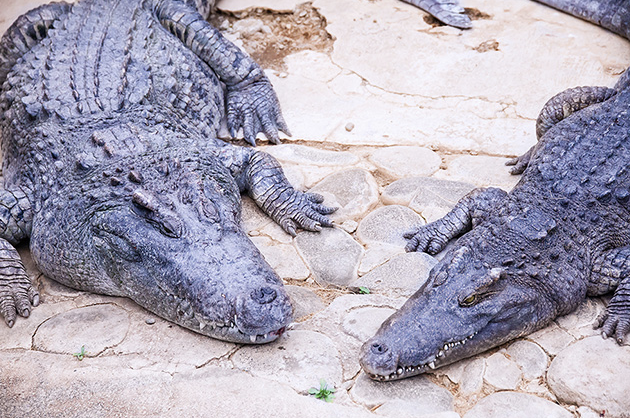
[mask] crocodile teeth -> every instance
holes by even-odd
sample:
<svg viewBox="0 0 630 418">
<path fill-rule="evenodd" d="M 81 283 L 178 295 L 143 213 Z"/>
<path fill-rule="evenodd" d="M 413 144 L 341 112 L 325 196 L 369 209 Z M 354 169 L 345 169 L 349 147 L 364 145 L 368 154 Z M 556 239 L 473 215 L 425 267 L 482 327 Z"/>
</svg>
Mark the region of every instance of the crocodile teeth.
<svg viewBox="0 0 630 418">
<path fill-rule="evenodd" d="M 266 333 L 263 335 L 263 338 L 265 341 L 268 337 L 268 333 Z"/>
<path fill-rule="evenodd" d="M 430 361 L 432 362 L 428 363 L 428 365 L 431 369 L 435 369 L 436 368 L 435 363 L 434 361 Z"/>
<path fill-rule="evenodd" d="M 396 372 L 397 375 L 401 375 L 403 373 L 403 369 L 402 368 L 398 368 Z"/>
<path fill-rule="evenodd" d="M 200 325 L 199 326 L 200 330 L 202 330 L 209 324 L 203 320 L 199 318 L 197 318 L 199 322 Z"/>
<path fill-rule="evenodd" d="M 254 343 L 256 342 L 256 335 L 250 335 L 250 337 L 249 337 L 251 342 Z"/>
</svg>

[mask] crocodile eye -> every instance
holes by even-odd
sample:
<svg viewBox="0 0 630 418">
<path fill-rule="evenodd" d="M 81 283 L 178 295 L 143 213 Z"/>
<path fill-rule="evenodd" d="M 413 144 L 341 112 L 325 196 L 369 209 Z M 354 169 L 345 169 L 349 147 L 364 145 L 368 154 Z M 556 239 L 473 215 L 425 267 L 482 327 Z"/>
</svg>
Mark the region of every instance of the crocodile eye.
<svg viewBox="0 0 630 418">
<path fill-rule="evenodd" d="M 161 219 L 148 219 L 149 223 L 153 224 L 159 232 L 168 237 L 173 238 L 180 238 L 182 234 L 182 227 L 181 223 L 178 219 L 171 217 L 164 217 Z"/>
<path fill-rule="evenodd" d="M 477 301 L 477 295 L 473 294 L 470 295 L 463 299 L 459 301 L 460 306 L 464 307 L 468 307 L 474 305 Z"/>
</svg>

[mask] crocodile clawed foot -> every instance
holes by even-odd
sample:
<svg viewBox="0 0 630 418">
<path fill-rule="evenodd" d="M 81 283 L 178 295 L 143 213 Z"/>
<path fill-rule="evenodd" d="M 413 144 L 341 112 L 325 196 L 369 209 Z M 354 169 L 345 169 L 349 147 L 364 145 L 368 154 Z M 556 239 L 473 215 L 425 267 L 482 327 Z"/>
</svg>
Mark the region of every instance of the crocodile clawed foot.
<svg viewBox="0 0 630 418">
<path fill-rule="evenodd" d="M 514 166 L 508 171 L 513 175 L 519 175 L 523 173 L 528 166 L 531 158 L 532 152 L 532 148 L 524 154 L 518 157 L 511 159 L 504 164 L 507 166 Z"/>
<path fill-rule="evenodd" d="M 278 100 L 268 79 L 264 78 L 243 87 L 228 88 L 227 103 L 227 124 L 231 136 L 235 138 L 238 132 L 242 127 L 245 140 L 252 146 L 256 146 L 256 135 L 263 132 L 268 140 L 275 144 L 280 144 L 279 131 L 291 136 L 288 126 L 282 116 Z"/>
<path fill-rule="evenodd" d="M 30 315 L 31 309 L 39 304 L 39 294 L 32 285 L 28 277 L 22 269 L 22 272 L 17 271 L 15 275 L 0 277 L 0 314 L 4 319 L 6 324 L 11 328 L 14 324 L 17 315 L 27 318 Z"/>
<path fill-rule="evenodd" d="M 272 216 L 284 230 L 292 236 L 296 236 L 296 231 L 298 227 L 310 231 L 321 231 L 322 227 L 332 227 L 334 222 L 325 215 L 331 214 L 338 209 L 335 207 L 329 207 L 321 204 L 324 198 L 321 195 L 313 193 L 308 193 L 292 190 L 290 198 L 284 201 L 291 203 L 280 204 L 281 212 L 274 216 Z"/>
<path fill-rule="evenodd" d="M 596 321 L 594 328 L 601 328 L 602 332 L 601 333 L 603 338 L 614 337 L 616 341 L 621 346 L 624 342 L 625 335 L 630 332 L 630 314 L 611 313 L 607 311 L 600 315 Z"/>
<path fill-rule="evenodd" d="M 442 234 L 440 232 L 434 225 L 430 224 L 431 225 L 419 225 L 408 231 L 403 234 L 404 238 L 409 239 L 404 249 L 408 252 L 412 252 L 416 251 L 421 252 L 425 252 L 432 255 L 439 253 L 448 243 L 448 238 Z"/>
</svg>

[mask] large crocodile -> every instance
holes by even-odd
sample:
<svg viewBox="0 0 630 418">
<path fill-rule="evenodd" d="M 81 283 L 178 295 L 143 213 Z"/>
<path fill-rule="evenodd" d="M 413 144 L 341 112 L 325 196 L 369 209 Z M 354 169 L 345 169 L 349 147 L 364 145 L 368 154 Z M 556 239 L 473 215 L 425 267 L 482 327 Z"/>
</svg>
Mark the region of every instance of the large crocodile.
<svg viewBox="0 0 630 418">
<path fill-rule="evenodd" d="M 362 346 L 360 363 L 367 374 L 376 380 L 392 380 L 419 374 L 479 353 L 545 326 L 558 316 L 572 312 L 586 297 L 614 292 L 605 312 L 596 322 L 604 337 L 613 337 L 621 345 L 630 326 L 630 70 L 626 70 L 614 87 L 583 87 L 570 89 L 554 97 L 543 107 L 537 124 L 538 144 L 522 157 L 512 161 L 515 173 L 524 172 L 520 181 L 509 194 L 497 188 L 476 189 L 466 196 L 443 218 L 409 232 L 407 250 L 435 254 L 444 249 L 449 241 L 463 234 L 432 270 L 425 285 L 382 325 L 377 334 Z M 617 32 L 630 37 L 630 7 L 613 21 Z M 615 14 L 606 8 L 611 2 L 600 2 L 602 14 Z M 585 7 L 593 6 L 595 2 L 591 0 L 580 3 Z"/>
<path fill-rule="evenodd" d="M 257 205 L 292 235 L 298 227 L 315 231 L 332 224 L 325 215 L 334 210 L 321 205 L 321 196 L 293 190 L 273 156 L 249 148 L 232 145 L 215 138 L 224 116 L 232 133 L 243 127 L 245 138 L 253 143 L 259 130 L 276 143 L 279 129 L 286 131 L 275 93 L 261 68 L 205 21 L 194 8 L 176 0 L 84 0 L 74 4 L 53 3 L 36 8 L 17 19 L 0 41 L 0 103 L 4 186 L 0 193 L 0 314 L 11 328 L 18 314 L 26 318 L 40 300 L 13 245 L 29 238 L 33 259 L 42 272 L 54 280 L 80 290 L 127 297 L 160 316 L 202 334 L 229 341 L 260 344 L 276 339 L 291 320 L 292 308 L 281 281 L 240 227 L 240 192 L 248 192 Z M 190 1 L 208 9 L 211 1 Z"/>
</svg>

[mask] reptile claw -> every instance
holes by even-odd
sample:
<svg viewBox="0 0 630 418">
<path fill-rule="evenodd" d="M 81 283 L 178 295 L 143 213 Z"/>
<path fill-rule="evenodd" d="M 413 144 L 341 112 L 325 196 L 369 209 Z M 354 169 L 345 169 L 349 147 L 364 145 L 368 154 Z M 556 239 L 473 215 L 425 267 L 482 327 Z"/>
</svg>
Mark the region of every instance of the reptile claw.
<svg viewBox="0 0 630 418">
<path fill-rule="evenodd" d="M 286 124 L 281 115 L 279 102 L 268 79 L 264 77 L 244 87 L 228 87 L 227 103 L 228 126 L 233 139 L 238 129 L 242 127 L 245 140 L 255 147 L 257 133 L 263 133 L 271 143 L 280 144 L 278 129 L 290 135 Z"/>
</svg>

